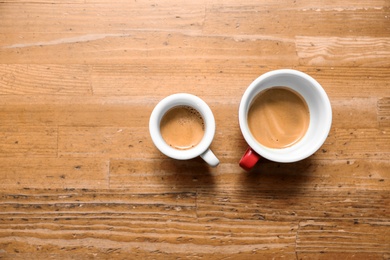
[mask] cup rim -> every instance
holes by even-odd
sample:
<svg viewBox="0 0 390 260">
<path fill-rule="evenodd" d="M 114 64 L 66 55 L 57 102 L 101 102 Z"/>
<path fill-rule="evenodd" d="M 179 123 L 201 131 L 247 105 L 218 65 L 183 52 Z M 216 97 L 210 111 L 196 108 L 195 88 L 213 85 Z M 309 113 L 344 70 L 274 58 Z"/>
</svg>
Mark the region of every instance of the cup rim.
<svg viewBox="0 0 390 260">
<path fill-rule="evenodd" d="M 261 156 L 272 161 L 286 163 L 300 161 L 314 154 L 324 143 L 331 129 L 332 117 L 332 111 L 330 101 L 325 91 L 319 83 L 314 78 L 303 72 L 291 69 L 280 69 L 276 70 L 270 71 L 261 75 L 251 83 L 245 91 L 240 103 L 239 110 L 239 122 L 240 128 L 245 140 L 252 149 Z M 307 81 L 313 87 L 323 103 L 324 118 L 323 119 L 323 125 L 320 138 L 316 139 L 310 147 L 302 152 L 294 152 L 297 145 L 303 141 L 305 136 L 294 145 L 284 148 L 269 148 L 259 143 L 252 135 L 247 124 L 247 112 L 251 102 L 256 95 L 252 95 L 255 90 L 266 80 L 275 76 L 295 76 Z M 264 89 L 271 88 L 269 87 L 265 87 Z"/>
<path fill-rule="evenodd" d="M 177 93 L 166 97 L 159 102 L 152 111 L 149 122 L 149 129 L 151 138 L 156 147 L 164 154 L 169 157 L 180 160 L 188 160 L 199 156 L 207 150 L 211 144 L 214 137 L 216 125 L 213 114 L 209 106 L 200 98 L 194 95 L 186 93 Z M 178 150 L 168 145 L 163 138 L 160 131 L 160 122 L 165 113 L 172 108 L 181 105 L 190 106 L 198 111 L 202 115 L 205 125 L 205 132 L 199 144 L 190 149 L 184 150 Z"/>
</svg>

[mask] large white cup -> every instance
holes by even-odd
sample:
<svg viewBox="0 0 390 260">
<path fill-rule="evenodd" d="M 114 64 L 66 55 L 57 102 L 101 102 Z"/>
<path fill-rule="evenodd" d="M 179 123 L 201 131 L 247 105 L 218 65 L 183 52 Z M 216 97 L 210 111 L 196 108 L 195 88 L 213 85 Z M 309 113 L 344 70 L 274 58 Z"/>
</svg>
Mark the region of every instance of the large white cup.
<svg viewBox="0 0 390 260">
<path fill-rule="evenodd" d="M 216 125 L 215 124 L 215 120 L 212 112 L 208 105 L 203 100 L 196 96 L 185 93 L 177 93 L 169 96 L 160 101 L 156 106 L 152 112 L 149 123 L 149 128 L 151 137 L 156 147 L 164 154 L 169 157 L 180 160 L 188 160 L 199 156 L 205 160 L 210 166 L 214 167 L 218 165 L 219 161 L 212 151 L 209 148 L 214 137 Z M 197 110 L 201 115 L 204 121 L 205 127 L 204 135 L 199 144 L 190 149 L 184 150 L 179 150 L 172 147 L 166 143 L 161 134 L 160 127 L 161 120 L 165 114 L 171 109 L 178 106 L 189 106 Z"/>
<path fill-rule="evenodd" d="M 265 73 L 252 82 L 246 90 L 241 100 L 239 108 L 239 122 L 242 133 L 249 147 L 240 161 L 240 166 L 247 170 L 251 169 L 256 163 L 261 156 L 272 161 L 285 163 L 298 161 L 306 158 L 313 154 L 322 146 L 328 135 L 331 127 L 332 119 L 332 111 L 329 99 L 326 93 L 320 84 L 310 76 L 302 72 L 289 69 L 282 69 Z M 254 138 L 248 126 L 248 111 L 255 97 L 261 92 L 267 89 L 280 86 L 289 88 L 299 93 L 304 99 L 308 106 L 310 114 L 310 123 L 305 135 L 296 143 L 291 146 L 284 148 L 270 148 L 263 145 Z"/>
</svg>

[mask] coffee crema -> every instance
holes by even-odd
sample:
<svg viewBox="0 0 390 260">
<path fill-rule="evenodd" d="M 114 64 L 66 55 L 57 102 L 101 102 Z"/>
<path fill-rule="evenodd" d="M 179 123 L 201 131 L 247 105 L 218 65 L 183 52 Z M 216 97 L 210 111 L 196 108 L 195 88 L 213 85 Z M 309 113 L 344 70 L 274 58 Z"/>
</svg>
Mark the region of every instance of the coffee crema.
<svg viewBox="0 0 390 260">
<path fill-rule="evenodd" d="M 200 113 L 195 109 L 189 106 L 182 105 L 171 108 L 163 117 L 160 124 L 160 131 L 163 138 L 168 145 L 176 149 L 181 150 L 186 150 L 190 149 L 200 143 L 204 135 L 205 131 L 204 121 Z"/>
<path fill-rule="evenodd" d="M 308 106 L 306 102 L 300 94 L 286 87 L 281 87 L 277 86 L 265 90 L 259 93 L 253 100 L 248 112 L 248 126 L 254 138 L 261 144 L 270 148 L 285 148 L 291 146 L 299 141 L 305 134 L 309 126 L 310 120 L 310 114 Z"/>
</svg>

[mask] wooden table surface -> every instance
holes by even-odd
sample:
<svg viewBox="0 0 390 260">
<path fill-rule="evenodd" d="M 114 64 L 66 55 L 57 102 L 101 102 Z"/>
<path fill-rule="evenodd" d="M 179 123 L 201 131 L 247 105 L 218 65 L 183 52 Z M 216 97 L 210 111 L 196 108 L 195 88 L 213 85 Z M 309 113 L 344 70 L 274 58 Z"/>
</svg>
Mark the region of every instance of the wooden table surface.
<svg viewBox="0 0 390 260">
<path fill-rule="evenodd" d="M 386 0 L 337 1 L 307 0 L 203 0 L 117 0 L 2 0 L 0 7 L 0 259 L 279 259 L 390 259 L 390 2 Z M 296 163 L 284 164 L 262 160 L 251 173 L 243 171 L 237 164 L 247 146 L 238 127 L 238 107 L 242 94 L 253 80 L 268 70 L 290 68 L 308 73 L 320 82 L 328 94 L 333 108 L 333 124 L 326 142 L 312 157 Z M 154 146 L 149 135 L 148 124 L 150 113 L 160 99 L 177 92 L 193 93 L 206 101 L 214 113 L 218 127 L 211 147 L 222 163 L 216 168 L 210 168 L 199 158 L 187 161 L 175 161 L 161 154 Z"/>
</svg>

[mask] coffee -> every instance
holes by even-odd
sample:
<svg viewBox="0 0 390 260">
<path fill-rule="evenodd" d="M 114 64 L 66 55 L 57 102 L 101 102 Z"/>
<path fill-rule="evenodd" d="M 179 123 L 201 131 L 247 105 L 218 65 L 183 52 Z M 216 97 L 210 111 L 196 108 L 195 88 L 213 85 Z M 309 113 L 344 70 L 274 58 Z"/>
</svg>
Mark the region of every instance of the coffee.
<svg viewBox="0 0 390 260">
<path fill-rule="evenodd" d="M 200 143 L 203 137 L 205 131 L 204 122 L 202 117 L 200 113 L 195 109 L 191 107 L 187 106 L 176 106 L 169 110 L 163 117 L 160 124 L 160 131 L 163 138 L 167 144 L 176 149 L 181 150 L 185 150 L 190 149 Z"/>
<path fill-rule="evenodd" d="M 310 120 L 310 115 L 308 106 L 303 98 L 296 92 L 285 87 L 273 87 L 260 92 L 253 100 L 248 113 L 248 126 L 254 138 L 263 145 L 270 148 L 283 148 L 291 146 L 300 140 L 305 134 L 309 126 Z"/>
</svg>

